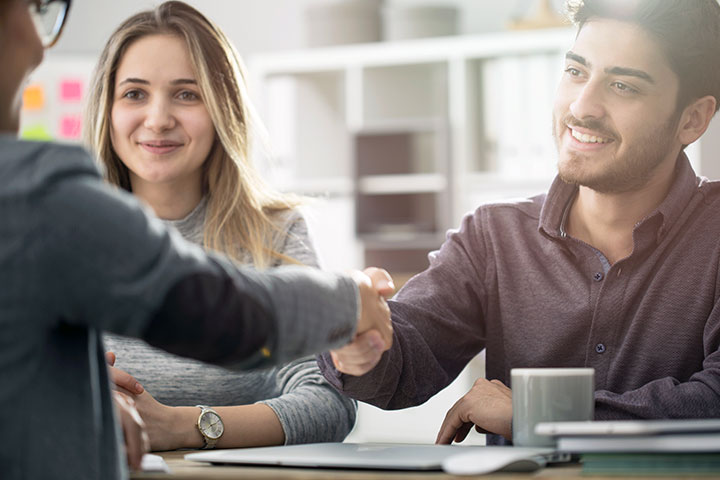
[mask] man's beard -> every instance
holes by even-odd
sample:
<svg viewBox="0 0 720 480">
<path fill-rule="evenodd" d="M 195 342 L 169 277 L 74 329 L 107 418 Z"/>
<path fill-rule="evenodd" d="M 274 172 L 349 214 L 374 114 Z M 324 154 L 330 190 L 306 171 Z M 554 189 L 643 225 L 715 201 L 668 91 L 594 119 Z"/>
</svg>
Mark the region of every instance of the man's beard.
<svg viewBox="0 0 720 480">
<path fill-rule="evenodd" d="M 569 158 L 559 161 L 558 166 L 559 177 L 567 183 L 584 186 L 601 193 L 621 193 L 637 190 L 647 185 L 656 169 L 666 158 L 674 139 L 674 133 L 679 121 L 679 114 L 673 114 L 669 120 L 650 134 L 635 140 L 635 145 L 627 148 L 622 157 L 612 156 L 609 160 L 605 160 L 601 171 L 590 173 L 584 166 L 591 161 L 581 152 L 574 151 L 565 153 Z M 560 124 L 553 118 L 553 134 L 559 152 L 560 142 L 557 134 L 558 124 L 564 129 L 568 125 L 586 128 L 598 132 L 604 137 L 618 141 L 620 136 L 597 120 L 580 121 L 568 114 Z"/>
</svg>

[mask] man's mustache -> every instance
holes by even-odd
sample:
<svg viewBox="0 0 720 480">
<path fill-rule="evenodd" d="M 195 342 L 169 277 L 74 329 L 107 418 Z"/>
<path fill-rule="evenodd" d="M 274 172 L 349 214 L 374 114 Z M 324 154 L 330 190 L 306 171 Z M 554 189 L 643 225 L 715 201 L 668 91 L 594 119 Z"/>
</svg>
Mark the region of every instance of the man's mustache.
<svg viewBox="0 0 720 480">
<path fill-rule="evenodd" d="M 562 123 L 570 127 L 576 127 L 591 130 L 603 137 L 613 139 L 618 139 L 619 136 L 613 129 L 606 125 L 602 121 L 593 119 L 580 120 L 569 114 L 562 118 Z"/>
</svg>

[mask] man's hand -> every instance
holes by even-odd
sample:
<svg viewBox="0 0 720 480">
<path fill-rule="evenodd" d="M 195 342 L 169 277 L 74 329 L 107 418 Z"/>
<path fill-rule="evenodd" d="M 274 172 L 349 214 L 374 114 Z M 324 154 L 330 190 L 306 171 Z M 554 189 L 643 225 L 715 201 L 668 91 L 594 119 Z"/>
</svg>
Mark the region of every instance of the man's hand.
<svg viewBox="0 0 720 480">
<path fill-rule="evenodd" d="M 463 442 L 473 425 L 479 433 L 498 433 L 510 441 L 512 436 L 512 391 L 499 380 L 487 380 L 480 377 L 475 383 L 469 392 L 456 402 L 446 415 L 436 440 L 436 444 L 450 444 L 454 441 Z"/>
<path fill-rule="evenodd" d="M 344 373 L 357 376 L 365 374 L 379 362 L 383 352 L 389 349 L 392 345 L 393 332 L 389 308 L 385 299 L 390 297 L 394 291 L 394 285 L 390 276 L 385 270 L 372 267 L 360 272 L 355 272 L 352 277 L 358 285 L 361 303 L 361 312 L 356 335 L 352 342 L 344 347 L 330 352 L 335 366 L 338 370 Z"/>
<path fill-rule="evenodd" d="M 150 444 L 148 436 L 144 429 L 144 424 L 138 412 L 135 408 L 133 399 L 122 393 L 117 391 L 113 391 L 113 397 L 119 422 L 124 436 L 125 446 L 128 464 L 132 470 L 140 470 L 143 454 L 149 451 Z"/>
</svg>

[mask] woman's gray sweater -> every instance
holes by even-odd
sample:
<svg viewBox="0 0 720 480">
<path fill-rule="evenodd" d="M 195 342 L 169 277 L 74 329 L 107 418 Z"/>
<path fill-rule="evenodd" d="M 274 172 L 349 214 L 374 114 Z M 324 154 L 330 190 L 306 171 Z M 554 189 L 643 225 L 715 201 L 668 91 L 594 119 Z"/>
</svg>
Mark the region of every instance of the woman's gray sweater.
<svg viewBox="0 0 720 480">
<path fill-rule="evenodd" d="M 252 372 L 234 372 L 170 354 L 150 346 L 140 340 L 113 335 L 104 335 L 105 347 L 117 355 L 116 367 L 131 373 L 158 401 L 170 406 L 191 406 L 199 404 L 214 406 L 225 406 L 264 403 L 271 407 L 277 415 L 284 430 L 286 444 L 342 441 L 355 425 L 356 403 L 336 391 L 322 376 L 313 356 L 276 368 Z M 277 222 L 279 228 L 273 246 L 276 251 L 312 267 L 318 267 L 318 259 L 311 242 L 305 220 L 296 210 L 278 215 Z M 164 222 L 175 227 L 186 239 L 202 246 L 204 222 L 207 203 L 205 199 L 184 219 Z M 249 252 L 241 261 L 246 264 L 252 264 Z"/>
</svg>

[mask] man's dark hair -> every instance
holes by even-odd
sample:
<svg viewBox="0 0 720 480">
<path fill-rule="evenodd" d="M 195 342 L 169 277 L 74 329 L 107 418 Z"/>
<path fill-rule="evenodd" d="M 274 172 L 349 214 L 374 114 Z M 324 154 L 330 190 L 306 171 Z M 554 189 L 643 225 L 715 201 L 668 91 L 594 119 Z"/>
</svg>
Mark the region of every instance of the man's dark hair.
<svg viewBox="0 0 720 480">
<path fill-rule="evenodd" d="M 569 19 L 581 29 L 585 23 L 595 18 L 602 18 L 618 20 L 638 25 L 656 39 L 671 68 L 679 78 L 678 109 L 684 108 L 693 101 L 704 96 L 711 95 L 716 98 L 716 112 L 720 106 L 720 5 L 717 0 L 567 0 L 566 8 Z"/>
</svg>

